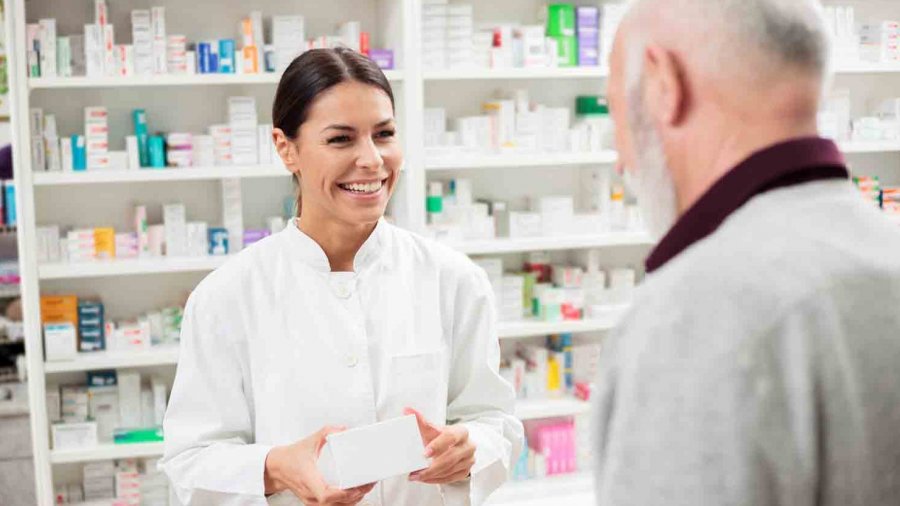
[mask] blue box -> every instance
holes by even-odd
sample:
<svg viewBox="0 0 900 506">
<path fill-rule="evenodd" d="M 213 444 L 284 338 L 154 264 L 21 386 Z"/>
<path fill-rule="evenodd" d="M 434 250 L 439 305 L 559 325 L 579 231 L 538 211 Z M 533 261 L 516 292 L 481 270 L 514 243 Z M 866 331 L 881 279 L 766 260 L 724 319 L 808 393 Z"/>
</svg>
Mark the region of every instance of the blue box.
<svg viewBox="0 0 900 506">
<path fill-rule="evenodd" d="M 198 67 L 199 73 L 211 73 L 211 48 L 209 42 L 199 42 L 197 45 L 197 51 Z"/>
<path fill-rule="evenodd" d="M 87 386 L 113 386 L 117 385 L 117 374 L 115 370 L 101 370 L 97 371 L 87 371 Z"/>
<path fill-rule="evenodd" d="M 219 39 L 218 62 L 218 73 L 235 73 L 235 43 L 233 39 Z"/>
<path fill-rule="evenodd" d="M 5 224 L 12 227 L 17 225 L 16 204 L 16 195 L 15 184 L 11 181 L 6 181 L 4 184 L 4 203 L 3 207 L 5 214 Z"/>
<path fill-rule="evenodd" d="M 208 230 L 209 248 L 209 255 L 227 255 L 229 252 L 229 234 L 226 228 L 212 228 Z"/>
<path fill-rule="evenodd" d="M 105 340 L 104 331 L 102 327 L 93 330 L 79 329 L 79 352 L 89 352 L 105 350 Z"/>
<path fill-rule="evenodd" d="M 82 134 L 71 137 L 73 162 L 73 171 L 85 171 L 87 166 L 86 145 L 86 138 Z"/>
</svg>

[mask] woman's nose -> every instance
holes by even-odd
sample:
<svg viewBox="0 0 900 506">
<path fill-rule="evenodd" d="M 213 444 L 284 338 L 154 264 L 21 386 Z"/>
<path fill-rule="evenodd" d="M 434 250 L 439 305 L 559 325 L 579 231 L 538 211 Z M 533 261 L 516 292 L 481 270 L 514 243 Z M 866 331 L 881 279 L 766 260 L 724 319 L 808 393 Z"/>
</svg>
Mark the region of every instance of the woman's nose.
<svg viewBox="0 0 900 506">
<path fill-rule="evenodd" d="M 366 168 L 372 170 L 376 170 L 381 168 L 383 164 L 383 158 L 378 147 L 373 140 L 370 138 L 365 141 L 361 145 L 357 160 L 357 165 L 362 168 Z"/>
</svg>

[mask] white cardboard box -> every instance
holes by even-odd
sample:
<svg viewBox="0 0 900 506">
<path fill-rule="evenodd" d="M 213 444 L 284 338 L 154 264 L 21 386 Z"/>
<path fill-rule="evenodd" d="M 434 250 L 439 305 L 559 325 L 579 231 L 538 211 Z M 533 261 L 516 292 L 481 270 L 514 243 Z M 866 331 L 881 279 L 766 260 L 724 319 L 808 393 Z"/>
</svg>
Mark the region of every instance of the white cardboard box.
<svg viewBox="0 0 900 506">
<path fill-rule="evenodd" d="M 58 450 L 65 450 L 80 449 L 94 447 L 98 444 L 97 429 L 97 422 L 85 422 L 83 423 L 72 423 L 54 424 L 51 429 L 52 435 L 53 449 Z"/>
<path fill-rule="evenodd" d="M 424 447 L 415 416 L 409 415 L 394 419 L 329 435 L 319 457 L 318 466 L 326 483 L 341 489 L 348 489 L 428 468 L 429 463 L 424 456 Z"/>
</svg>

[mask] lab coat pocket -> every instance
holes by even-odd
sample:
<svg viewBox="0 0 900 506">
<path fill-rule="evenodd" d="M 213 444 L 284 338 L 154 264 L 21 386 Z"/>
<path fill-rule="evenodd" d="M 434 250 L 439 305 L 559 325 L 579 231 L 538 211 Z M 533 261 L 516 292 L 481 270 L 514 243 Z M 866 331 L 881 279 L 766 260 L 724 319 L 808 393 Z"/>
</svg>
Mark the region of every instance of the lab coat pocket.
<svg viewBox="0 0 900 506">
<path fill-rule="evenodd" d="M 446 405 L 447 387 L 445 352 L 442 348 L 434 351 L 414 352 L 403 352 L 392 355 L 390 376 L 392 385 L 391 393 L 403 407 L 411 407 L 430 417 L 442 417 Z"/>
</svg>

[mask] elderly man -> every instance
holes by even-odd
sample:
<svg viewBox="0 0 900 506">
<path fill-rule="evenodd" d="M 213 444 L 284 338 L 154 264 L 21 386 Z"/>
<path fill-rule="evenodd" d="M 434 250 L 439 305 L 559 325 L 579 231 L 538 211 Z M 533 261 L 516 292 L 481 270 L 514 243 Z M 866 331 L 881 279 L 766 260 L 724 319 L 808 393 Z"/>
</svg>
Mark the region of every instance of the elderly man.
<svg viewBox="0 0 900 506">
<path fill-rule="evenodd" d="M 619 31 L 612 56 L 609 96 L 616 124 L 618 149 L 651 229 L 663 237 L 646 262 L 648 275 L 632 310 L 605 350 L 597 395 L 597 494 L 601 505 L 900 505 L 900 230 L 890 225 L 852 188 L 842 155 L 833 142 L 817 137 L 816 108 L 828 76 L 828 41 L 816 0 L 636 0 Z"/>
</svg>

